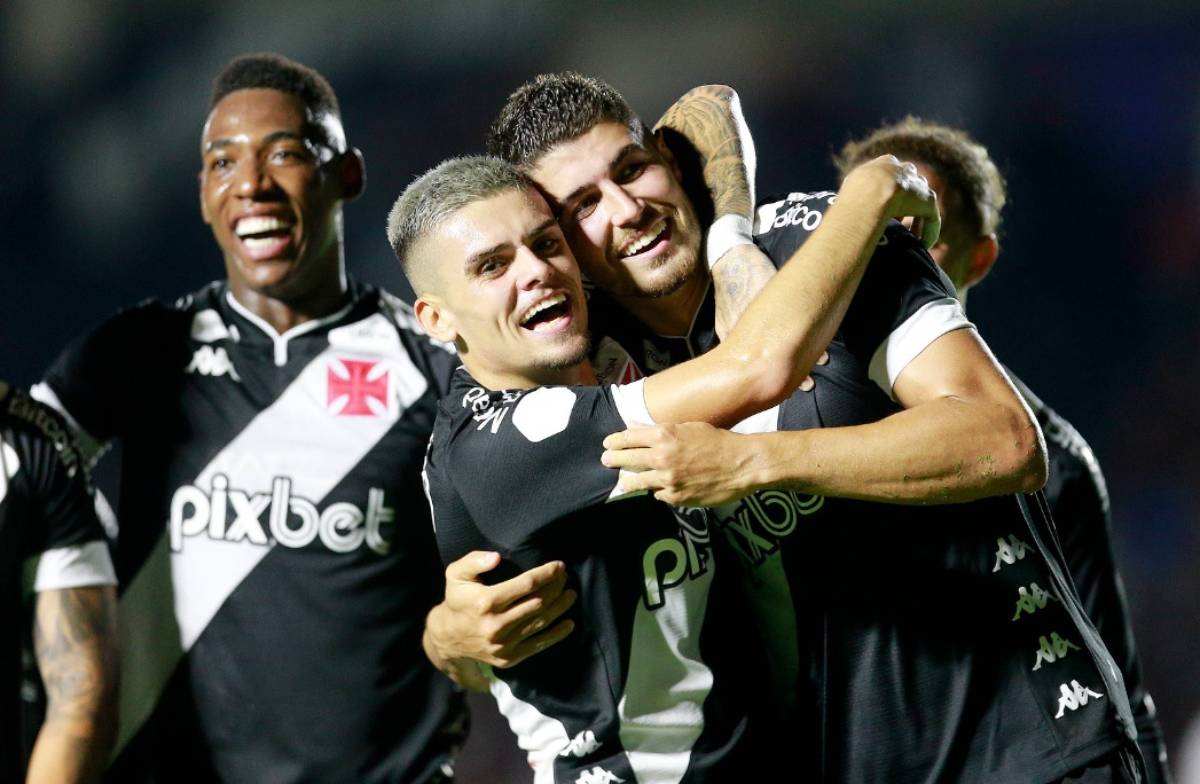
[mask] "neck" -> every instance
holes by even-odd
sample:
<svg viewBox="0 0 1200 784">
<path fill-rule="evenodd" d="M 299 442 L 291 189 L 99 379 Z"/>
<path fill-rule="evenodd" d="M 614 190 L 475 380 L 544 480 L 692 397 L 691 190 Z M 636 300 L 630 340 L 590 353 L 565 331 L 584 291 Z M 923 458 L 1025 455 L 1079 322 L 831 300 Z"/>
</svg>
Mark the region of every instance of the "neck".
<svg viewBox="0 0 1200 784">
<path fill-rule="evenodd" d="M 277 333 L 282 334 L 306 322 L 329 315 L 344 305 L 349 287 L 343 266 L 339 263 L 334 269 L 335 273 L 319 283 L 307 287 L 306 291 L 298 295 L 277 294 L 267 291 L 254 289 L 241 279 L 230 277 L 228 282 L 230 291 L 238 303 L 273 327 Z"/>
<path fill-rule="evenodd" d="M 656 334 L 664 336 L 684 336 L 688 334 L 697 312 L 704 301 L 711 277 L 705 268 L 698 267 L 696 271 L 686 279 L 682 285 L 669 295 L 655 298 L 633 297 L 616 297 L 617 301 L 635 317 Z"/>
<path fill-rule="evenodd" d="M 497 371 L 486 368 L 478 367 L 471 357 L 465 355 L 460 357 L 471 376 L 483 386 L 492 391 L 511 389 L 531 389 L 542 386 L 596 385 L 597 381 L 592 365 L 586 360 L 568 368 L 513 371 Z"/>
</svg>

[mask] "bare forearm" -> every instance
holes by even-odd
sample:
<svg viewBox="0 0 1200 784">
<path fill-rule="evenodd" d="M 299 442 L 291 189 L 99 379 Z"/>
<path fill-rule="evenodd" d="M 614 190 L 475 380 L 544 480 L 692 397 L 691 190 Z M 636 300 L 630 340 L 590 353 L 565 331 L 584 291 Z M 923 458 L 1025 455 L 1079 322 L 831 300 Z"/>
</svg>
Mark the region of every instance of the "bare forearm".
<svg viewBox="0 0 1200 784">
<path fill-rule="evenodd" d="M 731 214 L 752 217 L 753 206 L 755 153 L 751 137 L 742 115 L 737 92 L 725 85 L 703 85 L 689 91 L 670 107 L 656 125 L 656 130 L 666 127 L 680 134 L 698 153 L 704 181 L 712 198 L 716 216 Z"/>
<path fill-rule="evenodd" d="M 1036 489 L 1044 479 L 1038 464 L 1041 458 L 1034 445 L 1037 433 L 1029 431 L 1024 422 L 1005 407 L 948 397 L 897 413 L 877 422 L 865 425 L 746 436 L 742 445 L 751 455 L 752 469 L 745 474 L 746 490 L 774 487 L 821 495 L 900 504 L 947 504 Z"/>
<path fill-rule="evenodd" d="M 85 782 L 97 780 L 107 761 L 116 733 L 117 664 L 115 646 L 115 597 L 112 588 L 90 587 L 43 592 L 38 598 L 35 627 L 35 650 L 47 697 L 46 719 L 33 749 L 28 774 L 28 782 Z"/>
</svg>

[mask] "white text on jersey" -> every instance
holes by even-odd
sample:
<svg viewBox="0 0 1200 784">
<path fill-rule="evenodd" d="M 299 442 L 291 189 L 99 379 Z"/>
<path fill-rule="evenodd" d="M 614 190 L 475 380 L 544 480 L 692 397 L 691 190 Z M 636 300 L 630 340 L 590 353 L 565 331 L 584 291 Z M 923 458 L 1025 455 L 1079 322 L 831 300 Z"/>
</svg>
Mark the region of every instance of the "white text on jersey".
<svg viewBox="0 0 1200 784">
<path fill-rule="evenodd" d="M 265 546 L 276 543 L 293 548 L 305 547 L 318 538 L 331 552 L 348 553 L 364 544 L 380 555 L 388 554 L 390 539 L 384 536 L 383 525 L 394 522 L 395 510 L 384 505 L 385 492 L 377 487 L 369 489 L 366 510 L 347 502 L 336 502 L 320 510 L 311 501 L 291 494 L 291 478 L 274 477 L 270 493 L 250 493 L 229 487 L 227 476 L 218 474 L 213 477 L 211 493 L 193 485 L 183 485 L 172 496 L 169 527 L 170 545 L 174 552 L 182 551 L 185 537 L 205 534 L 212 539 L 236 542 L 244 540 Z M 259 517 L 268 509 L 268 521 L 265 529 Z"/>
</svg>

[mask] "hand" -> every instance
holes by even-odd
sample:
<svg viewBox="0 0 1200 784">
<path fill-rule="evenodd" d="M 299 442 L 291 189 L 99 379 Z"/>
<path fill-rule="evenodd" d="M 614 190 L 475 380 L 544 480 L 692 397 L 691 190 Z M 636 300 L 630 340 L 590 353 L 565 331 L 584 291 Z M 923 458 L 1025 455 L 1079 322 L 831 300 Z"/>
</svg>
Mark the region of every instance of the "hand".
<svg viewBox="0 0 1200 784">
<path fill-rule="evenodd" d="M 479 581 L 480 575 L 495 568 L 501 561 L 498 553 L 475 551 L 446 567 L 446 598 L 428 614 L 424 639 L 426 654 L 435 666 L 465 688 L 486 692 L 489 683 L 475 662 L 481 662 L 497 667 L 510 667 L 562 640 L 574 629 L 573 620 L 558 620 L 576 601 L 576 592 L 566 588 L 566 567 L 561 561 L 547 563 L 499 584 L 488 586 Z"/>
<path fill-rule="evenodd" d="M 912 217 L 911 231 L 922 240 L 925 247 L 929 248 L 936 244 L 940 232 L 941 222 L 936 193 L 932 190 L 924 177 L 920 175 L 914 164 L 901 161 L 892 155 L 883 155 L 860 165 L 850 172 L 843 183 L 842 194 L 859 187 L 882 184 L 890 195 L 886 209 L 886 216 L 894 218 Z"/>
<path fill-rule="evenodd" d="M 808 392 L 812 391 L 815 387 L 815 382 L 811 375 L 810 375 L 805 377 L 805 378 L 798 387 L 799 391 Z M 827 351 L 822 353 L 821 355 L 817 360 L 815 364 L 819 366 L 828 364 L 829 360 L 829 355 Z"/>
<path fill-rule="evenodd" d="M 639 472 L 621 476 L 620 489 L 625 492 L 651 491 L 656 499 L 678 506 L 718 506 L 741 498 L 754 488 L 746 482 L 753 480 L 754 451 L 743 449 L 744 437 L 705 423 L 692 422 L 683 424 L 633 428 L 609 435 L 604 441 L 605 450 L 601 459 L 605 466 Z"/>
</svg>

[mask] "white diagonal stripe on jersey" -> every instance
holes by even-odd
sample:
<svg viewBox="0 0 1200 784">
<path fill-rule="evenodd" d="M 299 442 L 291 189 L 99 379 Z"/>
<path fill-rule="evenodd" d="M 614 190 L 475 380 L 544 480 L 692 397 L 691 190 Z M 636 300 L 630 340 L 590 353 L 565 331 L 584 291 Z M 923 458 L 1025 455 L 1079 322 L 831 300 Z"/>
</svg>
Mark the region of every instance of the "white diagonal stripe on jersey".
<svg viewBox="0 0 1200 784">
<path fill-rule="evenodd" d="M 651 612 L 639 598 L 633 625 L 627 678 L 618 708 L 620 720 L 619 736 L 638 781 L 648 784 L 679 784 L 688 769 L 692 748 L 704 729 L 704 703 L 713 686 L 713 672 L 702 660 L 699 650 L 701 631 L 715 566 L 711 558 L 706 571 L 662 592 L 663 605 Z"/>
<path fill-rule="evenodd" d="M 545 715 L 534 705 L 521 699 L 514 694 L 508 684 L 492 675 L 491 692 L 497 703 L 498 710 L 507 719 L 521 749 L 526 752 L 528 762 L 534 773 L 533 784 L 554 784 L 554 760 L 568 745 L 571 739 L 568 732 L 561 721 Z"/>
<path fill-rule="evenodd" d="M 214 475 L 223 474 L 247 492 L 271 493 L 274 477 L 289 477 L 292 493 L 317 505 L 348 474 L 394 425 L 408 406 L 424 393 L 428 382 L 405 351 L 393 326 L 379 314 L 330 332 L 330 346 L 315 358 L 271 406 L 261 412 L 203 469 L 191 484 L 210 489 Z M 236 588 L 271 549 L 245 540 L 232 542 L 200 536 L 190 537 L 181 552 L 171 552 L 166 531 L 121 598 L 122 683 L 117 753 L 131 739 L 152 712 L 174 668 Z M 336 359 L 384 362 L 389 366 L 388 396 L 396 399 L 381 416 L 334 416 L 325 408 L 329 364 Z M 270 462 L 258 457 L 269 444 Z M 177 639 L 178 647 L 163 644 Z"/>
</svg>

